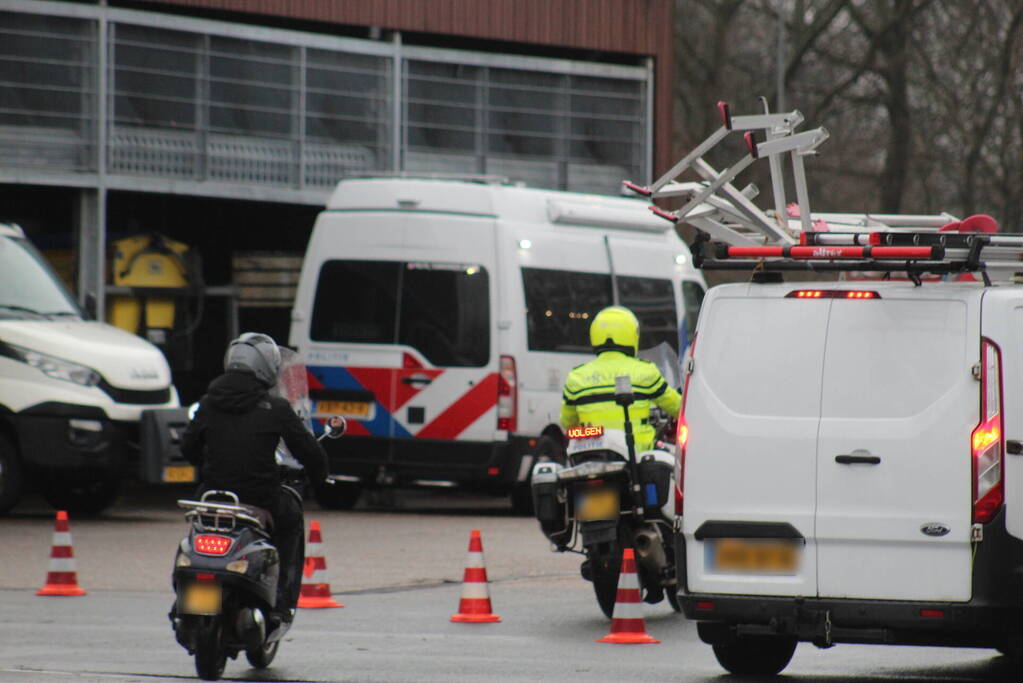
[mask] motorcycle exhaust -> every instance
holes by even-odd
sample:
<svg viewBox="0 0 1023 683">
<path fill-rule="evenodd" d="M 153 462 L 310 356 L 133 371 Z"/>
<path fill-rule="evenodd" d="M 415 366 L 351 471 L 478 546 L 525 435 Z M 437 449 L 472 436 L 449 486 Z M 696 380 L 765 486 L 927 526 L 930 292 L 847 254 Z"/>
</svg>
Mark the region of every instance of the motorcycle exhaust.
<svg viewBox="0 0 1023 683">
<path fill-rule="evenodd" d="M 248 649 L 254 649 L 262 646 L 266 633 L 265 619 L 261 610 L 245 607 L 240 609 L 237 615 L 235 626 L 235 632 L 242 641 L 246 643 Z"/>
<path fill-rule="evenodd" d="M 653 529 L 642 529 L 635 534 L 634 539 L 635 550 L 637 558 L 643 565 L 654 572 L 659 573 L 667 566 L 667 559 L 662 541 L 659 533 Z"/>
</svg>

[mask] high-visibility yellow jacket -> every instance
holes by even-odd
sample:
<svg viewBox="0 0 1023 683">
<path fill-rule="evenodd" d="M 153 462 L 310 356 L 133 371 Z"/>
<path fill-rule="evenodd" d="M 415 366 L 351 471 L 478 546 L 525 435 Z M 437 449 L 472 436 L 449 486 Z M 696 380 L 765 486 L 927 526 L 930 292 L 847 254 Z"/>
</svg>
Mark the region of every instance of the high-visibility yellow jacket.
<svg viewBox="0 0 1023 683">
<path fill-rule="evenodd" d="M 667 384 L 655 364 L 629 356 L 617 351 L 606 351 L 599 354 L 596 359 L 574 368 L 566 378 L 561 413 L 561 426 L 566 429 L 579 424 L 598 425 L 611 429 L 624 429 L 624 411 L 614 400 L 616 376 L 626 375 L 630 376 L 635 401 L 629 408 L 637 452 L 651 448 L 655 437 L 655 430 L 648 424 L 651 405 L 656 404 L 671 417 L 677 417 L 682 399 L 678 392 Z"/>
</svg>

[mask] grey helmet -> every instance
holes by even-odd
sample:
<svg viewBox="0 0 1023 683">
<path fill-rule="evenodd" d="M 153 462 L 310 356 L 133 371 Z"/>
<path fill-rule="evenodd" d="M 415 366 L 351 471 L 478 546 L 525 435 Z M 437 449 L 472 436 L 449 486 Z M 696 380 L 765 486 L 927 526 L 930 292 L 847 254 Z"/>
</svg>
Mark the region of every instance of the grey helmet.
<svg viewBox="0 0 1023 683">
<path fill-rule="evenodd" d="M 270 336 L 260 333 L 246 332 L 231 342 L 225 355 L 224 366 L 226 371 L 239 371 L 252 373 L 263 384 L 268 388 L 273 387 L 277 382 L 281 364 L 281 353 L 276 343 Z"/>
</svg>

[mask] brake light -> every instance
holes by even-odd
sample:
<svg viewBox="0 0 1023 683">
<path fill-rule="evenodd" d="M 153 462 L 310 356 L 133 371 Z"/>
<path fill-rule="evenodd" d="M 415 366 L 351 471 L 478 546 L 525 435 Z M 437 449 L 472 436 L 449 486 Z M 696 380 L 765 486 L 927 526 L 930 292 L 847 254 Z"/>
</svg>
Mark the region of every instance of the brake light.
<svg viewBox="0 0 1023 683">
<path fill-rule="evenodd" d="M 1003 462 L 1004 458 L 1004 433 L 1001 406 L 1002 383 L 1000 361 L 1000 351 L 994 343 L 984 338 L 981 345 L 981 420 L 971 435 L 971 446 L 973 481 L 973 522 L 986 523 L 991 521 L 1000 509 L 1004 500 Z"/>
<path fill-rule="evenodd" d="M 674 498 L 675 515 L 682 515 L 684 503 L 684 478 L 686 447 L 689 437 L 689 428 L 685 416 L 685 409 L 692 372 L 687 372 L 684 379 L 681 407 L 677 422 L 676 437 L 676 452 Z M 694 356 L 697 335 L 694 334 L 689 351 L 691 360 Z"/>
<path fill-rule="evenodd" d="M 680 448 L 684 448 L 688 440 L 689 431 L 684 419 L 684 415 L 680 415 L 677 426 L 676 437 L 676 443 Z"/>
<path fill-rule="evenodd" d="M 827 298 L 840 299 L 879 299 L 880 295 L 874 291 L 848 290 L 793 290 L 786 295 L 786 298 L 815 299 Z"/>
<path fill-rule="evenodd" d="M 513 431 L 517 430 L 517 376 L 515 360 L 512 356 L 502 355 L 500 361 L 498 383 L 497 426 L 499 430 Z"/>
<path fill-rule="evenodd" d="M 221 556 L 226 554 L 233 543 L 232 539 L 224 536 L 216 535 L 202 535 L 194 537 L 193 546 L 196 552 L 204 555 Z"/>
</svg>

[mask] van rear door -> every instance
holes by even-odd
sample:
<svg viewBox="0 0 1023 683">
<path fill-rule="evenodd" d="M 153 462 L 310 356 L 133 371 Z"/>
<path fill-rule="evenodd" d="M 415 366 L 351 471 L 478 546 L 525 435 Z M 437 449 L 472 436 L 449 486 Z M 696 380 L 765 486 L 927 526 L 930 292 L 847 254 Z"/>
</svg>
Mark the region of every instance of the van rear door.
<svg viewBox="0 0 1023 683">
<path fill-rule="evenodd" d="M 979 305 L 971 305 L 971 298 L 979 301 L 980 293 L 956 288 L 954 297 L 944 298 L 940 287 L 881 290 L 879 299 L 832 299 L 824 361 L 817 465 L 816 532 L 820 597 L 944 601 L 968 601 L 971 596 L 971 433 L 978 422 L 979 385 L 971 371 L 979 356 Z"/>
<path fill-rule="evenodd" d="M 498 361 L 494 353 L 491 319 L 495 296 L 490 278 L 494 272 L 493 221 L 450 215 L 438 219 L 382 213 L 361 215 L 363 238 L 375 231 L 367 227 L 379 223 L 379 232 L 393 233 L 399 225 L 403 234 L 390 237 L 401 249 L 366 248 L 349 250 L 359 258 L 340 257 L 324 261 L 319 274 L 310 329 L 313 350 L 322 354 L 333 348 L 344 349 L 338 365 L 312 368 L 314 396 L 335 397 L 346 403 L 319 402 L 317 412 L 325 415 L 334 410 L 353 418 L 351 434 L 406 439 L 410 438 L 491 441 L 497 436 Z"/>
<path fill-rule="evenodd" d="M 686 541 L 687 581 L 690 592 L 814 596 L 817 592 L 817 564 L 814 537 L 816 442 L 820 411 L 820 392 L 828 301 L 783 298 L 788 289 L 769 285 L 732 285 L 709 290 L 704 305 L 684 410 L 689 427 L 685 465 L 683 529 Z M 777 551 L 786 547 L 794 549 L 793 558 Z"/>
</svg>

